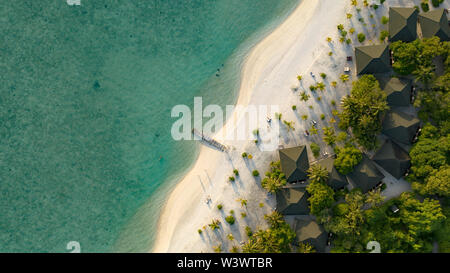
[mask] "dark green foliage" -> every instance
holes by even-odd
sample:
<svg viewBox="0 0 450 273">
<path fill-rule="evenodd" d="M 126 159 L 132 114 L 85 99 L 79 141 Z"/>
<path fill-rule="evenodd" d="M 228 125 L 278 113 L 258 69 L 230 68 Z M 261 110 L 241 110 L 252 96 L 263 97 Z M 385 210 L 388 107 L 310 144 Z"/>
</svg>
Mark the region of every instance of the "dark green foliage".
<svg viewBox="0 0 450 273">
<path fill-rule="evenodd" d="M 340 128 L 345 130 L 351 128 L 354 135 L 358 143 L 366 149 L 372 149 L 376 147 L 376 136 L 381 132 L 381 118 L 384 112 L 389 108 L 387 104 L 386 95 L 380 88 L 377 79 L 372 75 L 364 75 L 358 80 L 353 83 L 353 87 L 350 95 L 343 98 L 343 110 L 339 116 L 341 121 L 339 125 Z"/>
<path fill-rule="evenodd" d="M 337 171 L 345 175 L 351 173 L 356 165 L 362 160 L 362 152 L 353 146 L 351 145 L 347 145 L 346 147 L 340 148 L 337 149 L 337 157 L 334 163 L 334 165 Z"/>
<path fill-rule="evenodd" d="M 272 193 L 276 193 L 282 186 L 286 185 L 286 179 L 285 174 L 281 172 L 280 165 L 280 161 L 276 161 L 278 162 L 271 162 L 271 171 L 266 173 L 266 177 L 262 180 L 261 184 L 263 188 Z"/>
<path fill-rule="evenodd" d="M 407 75 L 415 73 L 415 74 L 420 75 L 422 69 L 430 67 L 434 70 L 434 66 L 432 62 L 434 57 L 445 54 L 448 49 L 448 43 L 441 43 L 439 37 L 430 38 L 421 40 L 418 39 L 412 42 L 408 43 L 400 41 L 396 41 L 389 46 L 393 52 L 394 62 L 393 67 L 396 72 L 402 75 Z"/>
<path fill-rule="evenodd" d="M 311 151 L 312 151 L 314 156 L 316 157 L 320 156 L 320 146 L 315 143 L 311 143 L 310 145 Z"/>
<path fill-rule="evenodd" d="M 233 225 L 235 223 L 235 219 L 233 215 L 230 215 L 225 218 L 226 222 L 230 224 L 231 225 Z"/>
<path fill-rule="evenodd" d="M 426 2 L 424 1 L 421 2 L 421 7 L 424 12 L 428 12 L 429 11 L 429 7 L 428 0 Z"/>
<path fill-rule="evenodd" d="M 410 193 L 403 193 L 397 200 L 392 200 L 385 204 L 373 207 L 365 211 L 361 209 L 364 202 L 364 197 L 359 193 L 350 193 L 355 195 L 351 198 L 347 195 L 345 205 L 339 204 L 333 209 L 334 215 L 329 225 L 331 229 L 336 235 L 333 243 L 334 245 L 333 252 L 368 252 L 365 245 L 370 241 L 376 241 L 380 243 L 382 252 L 431 252 L 431 243 L 433 239 L 433 233 L 439 229 L 445 217 L 439 204 L 436 200 L 425 199 L 422 203 L 418 200 Z M 399 209 L 399 212 L 395 214 L 391 212 L 390 206 L 395 203 Z"/>
<path fill-rule="evenodd" d="M 296 237 L 296 234 L 284 220 L 281 214 L 277 212 L 273 212 L 272 214 L 264 216 L 269 225 L 269 228 L 265 230 L 259 230 L 251 235 L 248 242 L 242 247 L 243 253 L 287 253 L 292 251 L 291 245 L 294 241 Z"/>
<path fill-rule="evenodd" d="M 308 171 L 308 176 L 312 182 L 307 186 L 307 190 L 310 195 L 308 199 L 310 206 L 311 214 L 315 215 L 319 215 L 323 210 L 329 208 L 333 205 L 334 201 L 334 190 L 325 183 L 328 179 L 328 172 L 325 168 L 318 164 L 314 164 Z"/>
<path fill-rule="evenodd" d="M 407 178 L 412 183 L 413 189 L 424 195 L 431 195 L 450 196 L 450 168 L 449 164 L 450 138 L 449 134 L 443 134 L 435 127 L 427 123 L 424 127 L 418 141 L 413 147 L 410 152 L 411 162 L 411 172 Z"/>
<path fill-rule="evenodd" d="M 255 177 L 259 176 L 259 172 L 257 170 L 253 170 L 252 173 L 253 176 Z"/>
<path fill-rule="evenodd" d="M 364 33 L 359 33 L 357 36 L 359 42 L 361 43 L 365 41 L 366 37 Z"/>
</svg>

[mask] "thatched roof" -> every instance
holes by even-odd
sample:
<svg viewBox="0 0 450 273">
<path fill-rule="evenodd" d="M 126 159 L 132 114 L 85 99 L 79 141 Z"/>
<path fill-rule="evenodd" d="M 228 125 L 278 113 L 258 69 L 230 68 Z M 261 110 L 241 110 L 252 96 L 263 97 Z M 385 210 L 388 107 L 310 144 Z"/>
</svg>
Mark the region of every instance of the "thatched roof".
<svg viewBox="0 0 450 273">
<path fill-rule="evenodd" d="M 410 101 L 411 89 L 412 85 L 411 81 L 407 79 L 393 78 L 384 77 L 379 79 L 380 87 L 387 95 L 387 101 L 389 106 L 406 106 L 410 105 Z"/>
<path fill-rule="evenodd" d="M 362 161 L 354 168 L 353 172 L 347 175 L 349 182 L 355 187 L 361 189 L 362 192 L 365 193 L 375 187 L 384 177 L 384 176 L 378 169 L 372 161 L 364 154 Z"/>
<path fill-rule="evenodd" d="M 327 243 L 327 233 L 322 226 L 315 221 L 310 218 L 308 219 L 295 219 L 295 227 L 294 229 L 296 233 L 298 242 L 307 243 L 313 246 L 317 252 L 321 253 L 325 252 L 325 250 Z"/>
<path fill-rule="evenodd" d="M 417 39 L 417 20 L 418 12 L 414 7 L 409 8 L 399 7 L 391 7 L 389 10 L 389 27 L 390 41 L 396 41 L 400 40 L 405 42 L 409 42 L 413 41 Z"/>
<path fill-rule="evenodd" d="M 377 45 L 361 46 L 355 48 L 355 53 L 357 73 L 358 75 L 365 74 L 376 74 L 390 72 L 391 70 L 390 63 L 389 48 L 385 43 L 381 45 Z"/>
<path fill-rule="evenodd" d="M 383 133 L 391 138 L 396 141 L 405 144 L 411 144 L 416 133 L 419 128 L 420 124 L 420 120 L 415 117 L 393 108 L 393 109 L 387 112 L 382 124 L 383 129 L 382 130 Z"/>
<path fill-rule="evenodd" d="M 374 161 L 393 176 L 398 179 L 404 176 L 404 175 L 409 168 L 411 164 L 410 163 L 410 158 L 407 152 L 405 151 L 398 145 L 394 142 L 389 139 L 380 147 L 372 158 L 373 162 Z"/>
<path fill-rule="evenodd" d="M 420 14 L 419 17 L 419 22 L 423 38 L 430 38 L 434 36 L 438 36 L 442 41 L 449 41 L 450 33 L 450 28 L 448 22 L 447 16 L 445 10 L 441 8 L 435 10 Z"/>
<path fill-rule="evenodd" d="M 335 190 L 338 190 L 343 188 L 348 185 L 348 182 L 346 177 L 338 172 L 334 166 L 334 164 L 335 158 L 331 157 L 320 160 L 315 164 L 319 164 L 327 169 L 329 175 L 329 179 L 327 183 L 329 186 Z"/>
<path fill-rule="evenodd" d="M 307 154 L 306 145 L 296 147 L 283 149 L 279 150 L 281 170 L 286 176 L 288 182 L 302 181 L 307 179 L 307 171 L 309 167 L 309 162 Z"/>
<path fill-rule="evenodd" d="M 282 188 L 276 193 L 277 211 L 284 215 L 306 215 L 310 212 L 309 208 L 309 204 L 307 200 L 309 196 L 306 190 L 306 187 L 302 185 L 303 186 L 288 187 Z"/>
</svg>

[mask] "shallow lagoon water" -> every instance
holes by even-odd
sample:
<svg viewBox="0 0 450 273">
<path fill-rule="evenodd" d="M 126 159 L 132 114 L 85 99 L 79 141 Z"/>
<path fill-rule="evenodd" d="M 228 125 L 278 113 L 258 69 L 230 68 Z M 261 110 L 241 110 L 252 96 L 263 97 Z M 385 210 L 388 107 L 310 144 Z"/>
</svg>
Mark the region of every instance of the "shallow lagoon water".
<svg viewBox="0 0 450 273">
<path fill-rule="evenodd" d="M 148 251 L 152 244 L 158 213 L 169 190 L 194 162 L 198 152 L 198 144 L 193 142 L 174 142 L 170 136 L 170 128 L 173 121 L 169 113 L 175 104 L 193 105 L 193 96 L 202 96 L 204 104 L 233 104 L 236 99 L 242 61 L 251 46 L 284 19 L 297 4 L 299 0 L 205 0 L 93 1 L 81 0 L 81 6 L 68 6 L 65 0 L 21 1 L 9 1 L 0 12 L 0 169 L 0 252 L 67 252 L 66 246 L 69 241 L 80 241 L 81 252 Z"/>
</svg>

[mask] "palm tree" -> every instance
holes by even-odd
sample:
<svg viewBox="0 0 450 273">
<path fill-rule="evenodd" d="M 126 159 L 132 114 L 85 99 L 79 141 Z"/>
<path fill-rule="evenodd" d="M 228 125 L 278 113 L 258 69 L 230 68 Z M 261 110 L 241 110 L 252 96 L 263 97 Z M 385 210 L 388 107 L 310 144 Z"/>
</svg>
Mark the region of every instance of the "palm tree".
<svg viewBox="0 0 450 273">
<path fill-rule="evenodd" d="M 326 168 L 319 164 L 313 164 L 308 170 L 308 176 L 311 180 L 311 182 L 324 183 L 326 183 L 328 179 L 329 176 L 328 171 Z"/>
<path fill-rule="evenodd" d="M 413 74 L 416 78 L 416 81 L 419 82 L 423 83 L 426 87 L 431 82 L 435 74 L 434 71 L 435 69 L 431 66 L 426 66 L 420 65 L 414 72 L 413 70 Z"/>
<path fill-rule="evenodd" d="M 300 96 L 300 100 L 302 101 L 306 101 L 305 102 L 309 100 L 310 96 L 303 91 L 304 92 L 301 92 Z"/>
<path fill-rule="evenodd" d="M 310 131 L 312 135 L 317 135 L 318 133 L 318 129 L 314 126 L 313 125 L 310 129 Z"/>
<path fill-rule="evenodd" d="M 213 219 L 211 223 L 210 222 L 209 227 L 213 230 L 219 229 L 220 227 L 220 221 L 216 219 Z"/>
<path fill-rule="evenodd" d="M 293 125 L 294 122 L 289 122 L 285 120 L 283 120 L 283 122 L 287 127 L 289 132 L 292 128 L 293 132 L 295 129 Z"/>
<path fill-rule="evenodd" d="M 241 198 L 236 201 L 240 202 L 242 207 L 246 206 L 245 207 L 248 205 L 247 204 L 247 200 L 245 199 L 243 199 Z"/>
<path fill-rule="evenodd" d="M 325 135 L 323 139 L 327 144 L 328 145 L 333 146 L 335 144 L 336 140 L 335 132 L 333 128 L 331 127 L 324 127 L 323 129 L 324 135 Z"/>
<path fill-rule="evenodd" d="M 322 82 L 318 82 L 316 86 L 316 88 L 322 91 L 325 89 L 325 84 Z"/>
<path fill-rule="evenodd" d="M 377 206 L 381 204 L 384 201 L 385 197 L 383 196 L 381 196 L 381 189 L 379 188 L 375 190 L 373 190 L 368 192 L 366 198 L 366 203 L 370 204 L 372 206 Z"/>
<path fill-rule="evenodd" d="M 343 74 L 340 76 L 340 78 L 343 83 L 349 80 L 349 75 Z"/>
</svg>

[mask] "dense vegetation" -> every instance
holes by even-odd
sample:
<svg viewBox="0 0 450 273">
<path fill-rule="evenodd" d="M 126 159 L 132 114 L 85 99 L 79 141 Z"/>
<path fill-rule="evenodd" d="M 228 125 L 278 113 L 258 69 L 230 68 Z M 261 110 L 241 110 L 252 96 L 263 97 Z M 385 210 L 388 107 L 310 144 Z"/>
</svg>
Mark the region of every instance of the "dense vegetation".
<svg viewBox="0 0 450 273">
<path fill-rule="evenodd" d="M 328 172 L 325 168 L 318 164 L 315 164 L 309 168 L 308 172 L 308 176 L 310 180 L 310 184 L 308 185 L 306 189 L 310 196 L 308 200 L 310 204 L 310 208 L 311 214 L 315 215 L 319 215 L 323 210 L 331 207 L 335 201 L 334 198 L 334 190 L 325 183 L 328 181 Z"/>
<path fill-rule="evenodd" d="M 340 173 L 345 175 L 351 173 L 356 165 L 362 160 L 362 152 L 352 145 L 346 145 L 345 147 L 341 148 L 336 148 L 337 157 L 334 163 L 336 170 Z"/>
<path fill-rule="evenodd" d="M 285 174 L 281 172 L 280 165 L 280 161 L 276 161 L 278 162 L 271 162 L 270 167 L 271 165 L 271 171 L 267 172 L 266 173 L 266 177 L 262 180 L 261 184 L 263 188 L 272 193 L 276 193 L 282 186 L 286 185 L 286 179 Z"/>
<path fill-rule="evenodd" d="M 269 228 L 265 230 L 260 229 L 256 232 L 252 233 L 248 241 L 242 248 L 244 253 L 286 253 L 292 251 L 292 245 L 296 237 L 296 234 L 284 220 L 282 215 L 277 212 L 272 212 L 274 213 L 264 216 L 269 225 Z"/>
<path fill-rule="evenodd" d="M 416 199 L 412 193 L 403 193 L 399 198 L 378 206 L 373 206 L 369 209 L 363 211 L 363 205 L 369 203 L 369 198 L 358 191 L 353 191 L 345 196 L 345 203 L 337 204 L 333 209 L 333 214 L 324 225 L 336 235 L 333 241 L 333 252 L 367 252 L 366 245 L 369 241 L 376 241 L 380 243 L 382 252 L 431 252 L 431 241 L 433 234 L 440 226 L 445 218 L 441 208 L 437 200 L 426 199 L 422 202 Z M 397 213 L 391 212 L 390 207 L 394 204 L 400 209 Z"/>
<path fill-rule="evenodd" d="M 369 150 L 376 147 L 376 136 L 381 132 L 381 118 L 384 112 L 388 109 L 386 95 L 380 88 L 377 79 L 372 75 L 364 75 L 358 80 L 353 83 L 353 87 L 350 95 L 343 98 L 342 103 L 343 110 L 339 116 L 341 121 L 339 125 L 340 128 L 345 130 L 351 128 L 353 134 L 356 140 L 360 145 Z"/>
</svg>

